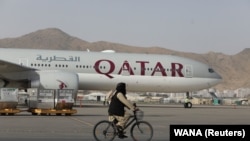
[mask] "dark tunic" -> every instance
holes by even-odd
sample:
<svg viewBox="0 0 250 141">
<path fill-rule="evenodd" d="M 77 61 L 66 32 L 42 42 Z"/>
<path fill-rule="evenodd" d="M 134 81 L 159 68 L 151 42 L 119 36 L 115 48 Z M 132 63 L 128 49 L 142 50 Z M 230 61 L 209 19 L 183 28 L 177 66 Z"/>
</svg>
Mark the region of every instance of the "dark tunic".
<svg viewBox="0 0 250 141">
<path fill-rule="evenodd" d="M 119 93 L 114 93 L 116 94 L 112 97 L 111 102 L 109 106 L 109 111 L 108 109 L 109 115 L 124 116 L 125 112 L 124 107 L 126 106 L 117 98 L 117 94 Z"/>
</svg>

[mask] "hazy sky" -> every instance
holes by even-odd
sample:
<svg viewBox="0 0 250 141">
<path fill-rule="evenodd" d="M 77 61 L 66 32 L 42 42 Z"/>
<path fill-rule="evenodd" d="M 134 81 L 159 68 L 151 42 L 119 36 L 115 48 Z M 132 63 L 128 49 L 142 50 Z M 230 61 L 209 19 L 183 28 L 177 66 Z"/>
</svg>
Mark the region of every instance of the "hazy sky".
<svg viewBox="0 0 250 141">
<path fill-rule="evenodd" d="M 245 48 L 250 48 L 250 0 L 0 0 L 0 39 L 11 37 L 17 37 L 39 30 L 53 27 L 58 28 L 72 36 L 91 42 L 100 41 L 105 41 L 143 47 L 158 46 L 178 51 L 200 53 L 206 53 L 211 51 L 215 52 L 219 52 L 230 55 L 238 53 Z"/>
</svg>

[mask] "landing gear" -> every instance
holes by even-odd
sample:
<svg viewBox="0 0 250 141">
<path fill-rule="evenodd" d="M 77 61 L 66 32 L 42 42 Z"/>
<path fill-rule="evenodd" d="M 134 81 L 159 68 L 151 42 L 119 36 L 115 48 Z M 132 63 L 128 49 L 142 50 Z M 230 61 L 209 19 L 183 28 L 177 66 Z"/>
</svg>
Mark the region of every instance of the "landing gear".
<svg viewBox="0 0 250 141">
<path fill-rule="evenodd" d="M 186 102 L 188 103 L 184 103 L 184 108 L 192 108 L 192 103 L 190 102 Z"/>
<path fill-rule="evenodd" d="M 191 97 L 189 96 L 189 92 L 186 93 L 186 98 L 184 104 L 184 108 L 192 108 L 192 103 L 190 101 Z"/>
</svg>

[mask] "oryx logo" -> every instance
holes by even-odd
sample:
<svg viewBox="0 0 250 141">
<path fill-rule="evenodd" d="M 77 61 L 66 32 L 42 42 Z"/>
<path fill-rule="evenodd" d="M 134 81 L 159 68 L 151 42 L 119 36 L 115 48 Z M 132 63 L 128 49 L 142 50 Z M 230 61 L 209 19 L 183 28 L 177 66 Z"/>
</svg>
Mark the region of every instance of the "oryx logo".
<svg viewBox="0 0 250 141">
<path fill-rule="evenodd" d="M 62 81 L 61 80 L 57 80 L 60 84 L 59 85 L 59 89 L 62 89 L 67 88 L 67 84 L 66 84 Z"/>
</svg>

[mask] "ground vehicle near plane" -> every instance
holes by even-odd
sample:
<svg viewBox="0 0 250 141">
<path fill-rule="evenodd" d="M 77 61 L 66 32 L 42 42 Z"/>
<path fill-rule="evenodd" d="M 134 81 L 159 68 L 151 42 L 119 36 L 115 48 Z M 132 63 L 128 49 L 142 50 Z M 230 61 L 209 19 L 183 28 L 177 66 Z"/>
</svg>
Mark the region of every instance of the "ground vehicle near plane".
<svg viewBox="0 0 250 141">
<path fill-rule="evenodd" d="M 143 112 L 139 110 L 134 112 L 134 115 L 131 115 L 127 124 L 126 125 L 124 130 L 130 126 L 131 124 L 130 132 L 131 136 L 134 141 L 151 141 L 151 140 L 153 136 L 153 128 L 149 122 L 141 120 L 143 119 Z M 119 131 L 118 130 L 116 126 L 116 120 L 112 121 L 104 120 L 97 122 L 93 129 L 93 134 L 96 141 L 105 141 L 103 140 L 112 141 L 117 136 Z"/>
</svg>

